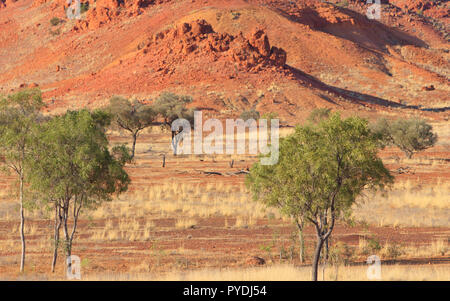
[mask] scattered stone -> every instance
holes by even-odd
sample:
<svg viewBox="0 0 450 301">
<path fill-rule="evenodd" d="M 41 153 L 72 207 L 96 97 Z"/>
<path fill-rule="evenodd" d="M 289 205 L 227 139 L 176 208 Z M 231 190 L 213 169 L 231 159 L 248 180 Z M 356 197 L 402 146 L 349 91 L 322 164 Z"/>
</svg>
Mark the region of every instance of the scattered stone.
<svg viewBox="0 0 450 301">
<path fill-rule="evenodd" d="M 253 266 L 260 266 L 265 264 L 266 263 L 264 259 L 260 257 L 254 256 L 250 257 L 244 262 L 248 265 Z"/>
<path fill-rule="evenodd" d="M 428 85 L 430 86 L 426 86 L 422 87 L 422 90 L 425 91 L 431 91 L 435 90 L 435 89 L 434 85 Z"/>
</svg>

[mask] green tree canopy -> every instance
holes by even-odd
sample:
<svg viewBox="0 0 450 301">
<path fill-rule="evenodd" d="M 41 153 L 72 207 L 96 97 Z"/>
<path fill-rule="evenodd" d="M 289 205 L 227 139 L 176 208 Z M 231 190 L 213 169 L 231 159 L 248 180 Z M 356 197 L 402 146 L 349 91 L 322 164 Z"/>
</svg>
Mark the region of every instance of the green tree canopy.
<svg viewBox="0 0 450 301">
<path fill-rule="evenodd" d="M 159 113 L 163 119 L 165 124 L 169 126 L 171 125 L 173 121 L 179 118 L 183 118 L 192 121 L 193 117 L 194 108 L 187 108 L 187 104 L 191 104 L 193 100 L 192 97 L 183 95 L 177 95 L 173 93 L 168 92 L 164 92 L 157 98 L 153 104 L 155 111 Z"/>
<path fill-rule="evenodd" d="M 414 153 L 422 151 L 430 147 L 434 146 L 438 139 L 437 134 L 432 132 L 433 127 L 424 120 L 415 118 L 409 119 L 399 119 L 393 122 L 382 118 L 372 125 L 372 130 L 382 138 L 383 146 L 388 145 L 394 145 L 403 151 L 408 158 L 412 157 Z"/>
<path fill-rule="evenodd" d="M 22 248 L 20 271 L 24 271 L 25 259 L 25 252 L 26 246 L 25 242 L 24 227 L 25 220 L 24 213 L 24 207 L 25 203 L 24 194 L 24 184 L 26 180 L 26 158 L 29 154 L 29 147 L 33 140 L 32 130 L 43 118 L 40 111 L 44 104 L 42 101 L 41 91 L 38 89 L 25 89 L 0 100 L 0 154 L 3 164 L 7 170 L 12 170 L 17 176 L 19 184 L 20 220 L 21 220 L 20 229 Z"/>
<path fill-rule="evenodd" d="M 301 219 L 311 223 L 316 227 L 317 243 L 313 264 L 313 280 L 317 280 L 317 269 L 322 247 L 326 239 L 331 235 L 336 220 L 348 212 L 358 196 L 366 189 L 377 189 L 394 180 L 377 155 L 379 148 L 378 137 L 369 130 L 367 121 L 357 117 L 342 119 L 337 113 L 315 124 L 309 124 L 305 126 L 298 126 L 293 134 L 282 139 L 280 143 L 280 153 L 279 162 L 273 166 L 256 163 L 251 169 L 247 179 L 247 183 L 253 193 L 255 200 L 277 208 L 283 213 L 295 219 Z"/>
<path fill-rule="evenodd" d="M 157 115 L 157 113 L 151 105 L 135 100 L 131 101 L 125 98 L 117 96 L 115 96 L 110 99 L 110 103 L 107 110 L 111 115 L 114 125 L 120 129 L 128 131 L 132 135 L 132 139 L 131 157 L 133 158 L 135 154 L 135 149 L 137 138 L 142 130 L 153 125 Z"/>
<path fill-rule="evenodd" d="M 112 200 L 112 194 L 118 194 L 126 191 L 130 182 L 129 176 L 123 168 L 125 163 L 130 160 L 128 149 L 123 146 L 115 147 L 110 153 L 105 132 L 105 118 L 99 118 L 99 112 L 93 113 L 86 110 L 80 111 L 69 111 L 64 115 L 55 117 L 36 129 L 36 137 L 33 147 L 33 155 L 29 160 L 30 186 L 40 199 L 55 208 L 55 244 L 53 268 L 56 257 L 57 244 L 59 240 L 59 230 L 62 223 L 64 234 L 66 255 L 70 256 L 74 235 L 76 231 L 78 218 L 82 208 L 86 209 L 94 208 L 103 202 Z M 68 220 L 72 218 L 72 228 L 69 233 Z"/>
<path fill-rule="evenodd" d="M 173 154 L 176 155 L 177 153 L 177 148 L 183 137 L 180 135 L 176 135 L 180 132 L 172 129 L 172 125 L 175 120 L 180 119 L 185 119 L 192 125 L 194 121 L 194 114 L 195 108 L 187 108 L 187 105 L 193 101 L 192 97 L 183 95 L 178 95 L 168 92 L 164 92 L 156 99 L 153 105 L 155 110 L 163 119 L 163 126 L 170 129 L 172 137 L 172 142 Z"/>
</svg>

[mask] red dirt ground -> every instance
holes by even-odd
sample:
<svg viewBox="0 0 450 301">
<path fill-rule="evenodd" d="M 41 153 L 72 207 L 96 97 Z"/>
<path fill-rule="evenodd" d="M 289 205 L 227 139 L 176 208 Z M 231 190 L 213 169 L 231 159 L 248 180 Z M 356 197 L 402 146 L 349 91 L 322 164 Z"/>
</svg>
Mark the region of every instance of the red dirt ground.
<svg viewBox="0 0 450 301">
<path fill-rule="evenodd" d="M 449 124 L 449 45 L 448 41 L 449 3 L 444 1 L 416 0 L 393 0 L 383 6 L 381 20 L 368 20 L 365 15 L 368 6 L 362 1 L 335 1 L 338 5 L 310 0 L 292 1 L 268 0 L 97 0 L 78 21 L 66 19 L 64 12 L 65 0 L 0 0 L 0 94 L 8 94 L 24 87 L 38 86 L 42 89 L 48 112 L 53 114 L 60 113 L 69 108 L 102 107 L 113 94 L 151 100 L 164 91 L 191 95 L 195 99 L 193 105 L 203 110 L 207 116 L 226 117 L 239 115 L 242 111 L 253 107 L 262 112 L 278 112 L 282 125 L 294 125 L 305 120 L 311 109 L 325 107 L 341 111 L 345 115 L 357 114 L 371 119 L 419 116 L 428 119 L 445 131 Z M 179 230 L 174 227 L 174 217 L 154 219 L 158 227 L 152 234 L 157 241 L 134 241 L 93 242 L 83 233 L 104 225 L 104 220 L 82 220 L 74 250 L 81 258 L 89 258 L 88 273 L 116 271 L 125 272 L 144 261 L 156 271 L 210 267 L 244 266 L 248 255 L 266 256 L 259 246 L 272 242 L 275 233 L 279 233 L 287 248 L 292 225 L 281 221 L 266 219 L 247 229 L 225 227 L 223 217 L 200 219 L 196 229 Z M 160 154 L 138 154 L 136 165 L 128 168 L 133 181 L 132 190 L 142 189 L 152 184 L 173 181 L 203 184 L 217 182 L 240 185 L 244 176 L 221 177 L 204 175 L 198 170 L 219 170 L 234 171 L 247 168 L 256 158 L 244 157 L 231 170 L 227 160 L 174 159 L 168 156 L 168 167 L 161 168 Z M 450 227 L 431 228 L 353 227 L 338 225 L 334 238 L 356 247 L 361 236 L 369 232 L 386 241 L 412 245 L 428 245 L 437 238 L 449 237 Z M 433 185 L 450 180 L 448 135 L 444 135 L 437 146 L 415 156 L 425 161 L 411 164 L 413 173 L 395 174 L 399 181 L 409 180 L 422 185 Z M 30 239 L 30 264 L 27 277 L 53 278 L 47 272 L 51 253 L 36 251 L 40 241 L 48 238 L 52 225 L 45 220 L 34 220 L 29 223 L 38 226 L 38 234 Z M 0 278 L 16 278 L 18 253 L 2 249 L 0 256 Z M 403 156 L 397 149 L 386 149 L 381 155 L 393 172 L 404 166 L 395 159 Z M 17 223 L 0 219 L 0 242 L 18 238 L 13 230 Z M 149 134 L 141 137 L 141 143 L 151 144 L 161 140 L 161 136 Z M 437 259 L 419 258 L 418 262 L 431 261 L 436 262 L 449 261 L 445 256 Z M 2 177 L 1 184 L 4 188 L 11 183 L 12 177 Z M 63 21 L 54 27 L 49 22 L 55 16 Z M 313 239 L 312 229 L 307 229 L 308 243 Z M 113 142 L 125 141 L 125 137 L 112 137 Z M 63 265 L 58 263 L 59 275 Z M 158 256 L 161 249 L 166 256 Z"/>
</svg>

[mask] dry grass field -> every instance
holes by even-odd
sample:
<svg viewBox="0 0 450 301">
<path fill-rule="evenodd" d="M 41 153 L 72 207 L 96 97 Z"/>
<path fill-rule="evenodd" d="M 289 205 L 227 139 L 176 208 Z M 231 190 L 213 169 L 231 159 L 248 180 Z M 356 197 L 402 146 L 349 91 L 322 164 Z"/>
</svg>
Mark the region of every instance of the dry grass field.
<svg viewBox="0 0 450 301">
<path fill-rule="evenodd" d="M 169 147 L 170 136 L 157 129 L 145 133 L 138 142 L 136 162 L 127 168 L 133 182 L 128 192 L 96 209 L 83 212 L 73 247 L 73 254 L 81 258 L 82 280 L 308 280 L 310 276 L 310 264 L 315 238 L 314 229 L 309 226 L 305 229 L 306 251 L 306 263 L 300 265 L 297 232 L 291 221 L 272 208 L 267 208 L 252 199 L 244 183 L 245 175 L 233 173 L 249 167 L 256 160 L 254 156 L 171 155 Z M 332 237 L 331 250 L 338 250 L 341 255 L 338 264 L 329 263 L 320 279 L 331 280 L 367 280 L 365 260 L 374 253 L 381 258 L 383 280 L 450 280 L 449 224 L 450 208 L 449 198 L 450 190 L 447 143 L 449 133 L 437 126 L 441 139 L 437 146 L 408 160 L 397 149 L 387 149 L 380 155 L 396 177 L 396 184 L 388 192 L 363 196 L 355 206 L 350 221 L 338 223 Z M 64 267 L 62 255 L 58 259 L 56 273 L 50 273 L 53 223 L 50 212 L 45 210 L 28 211 L 25 230 L 28 244 L 26 269 L 23 275 L 18 274 L 20 247 L 18 228 L 18 206 L 11 189 L 11 179 L 5 178 L 0 205 L 0 279 L 64 279 Z M 129 142 L 129 138 L 118 133 L 110 133 L 113 143 Z M 254 255 L 265 259 L 265 266 L 255 267 L 250 260 Z M 166 154 L 166 167 L 162 167 L 162 154 Z M 222 175 L 204 174 L 209 171 L 219 171 Z M 406 172 L 398 173 L 400 167 L 407 167 Z M 286 135 L 291 129 L 283 129 L 282 135 Z"/>
</svg>

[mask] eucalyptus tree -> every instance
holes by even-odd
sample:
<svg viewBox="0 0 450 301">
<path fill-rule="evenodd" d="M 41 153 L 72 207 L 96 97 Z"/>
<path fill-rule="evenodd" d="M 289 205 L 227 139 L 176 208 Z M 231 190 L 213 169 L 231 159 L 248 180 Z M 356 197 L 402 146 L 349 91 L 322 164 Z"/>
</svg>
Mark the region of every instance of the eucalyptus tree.
<svg viewBox="0 0 450 301">
<path fill-rule="evenodd" d="M 392 145 L 396 146 L 405 153 L 408 158 L 412 158 L 413 154 L 422 151 L 435 145 L 437 141 L 438 137 L 436 133 L 433 133 L 433 127 L 424 120 L 415 118 L 407 119 L 400 119 L 393 121 L 389 121 L 383 118 L 371 125 L 373 131 L 382 137 L 382 142 L 384 146 L 388 145 Z"/>
<path fill-rule="evenodd" d="M 125 98 L 117 96 L 115 96 L 110 99 L 110 103 L 107 110 L 111 114 L 114 125 L 120 129 L 127 131 L 131 134 L 132 138 L 131 158 L 134 158 L 135 154 L 136 141 L 141 131 L 153 125 L 157 114 L 151 105 L 145 103 L 137 100 L 133 100 L 131 101 Z"/>
<path fill-rule="evenodd" d="M 374 134 L 369 128 L 366 120 L 356 117 L 341 119 L 340 114 L 336 113 L 327 118 L 321 119 L 317 124 L 310 123 L 304 126 L 298 126 L 293 134 L 282 139 L 280 143 L 280 158 L 277 164 L 269 166 L 262 165 L 258 162 L 253 165 L 247 178 L 247 184 L 250 188 L 255 199 L 278 209 L 295 220 L 300 219 L 314 225 L 317 239 L 312 266 L 312 280 L 316 281 L 319 261 L 324 243 L 332 233 L 337 219 L 348 213 L 358 197 L 366 189 L 375 189 L 382 188 L 394 180 L 377 155 L 380 146 L 379 141 L 379 136 Z"/>
<path fill-rule="evenodd" d="M 126 191 L 130 182 L 130 179 L 123 166 L 132 159 L 128 148 L 122 145 L 114 147 L 110 152 L 105 128 L 108 124 L 107 115 L 98 111 L 92 113 L 86 110 L 80 111 L 69 111 L 61 116 L 56 116 L 36 129 L 36 139 L 33 145 L 33 156 L 29 158 L 30 174 L 30 187 L 41 199 L 55 210 L 54 249 L 52 264 L 52 271 L 54 271 L 60 238 L 60 228 L 63 227 L 64 243 L 64 249 L 68 259 L 72 253 L 72 246 L 81 211 L 95 208 L 106 201 L 111 201 L 114 194 L 118 194 Z M 70 273 L 71 264 L 69 260 L 66 267 Z M 72 228 L 68 226 L 71 219 Z"/>
<path fill-rule="evenodd" d="M 26 157 L 29 155 L 30 145 L 34 139 L 32 130 L 43 118 L 40 111 L 44 104 L 42 100 L 41 91 L 38 89 L 26 89 L 3 98 L 0 102 L 0 153 L 4 167 L 9 171 L 13 171 L 16 175 L 19 183 L 18 191 L 20 207 L 20 225 L 19 229 L 22 248 L 21 252 L 20 271 L 23 272 L 25 264 L 25 260 L 26 246 L 24 230 L 25 220 L 24 209 L 25 205 L 24 192 L 24 186 L 26 181 L 27 175 Z"/>
<path fill-rule="evenodd" d="M 170 128 L 172 137 L 171 138 L 172 145 L 175 156 L 177 153 L 177 147 L 180 142 L 181 136 L 172 128 L 172 124 L 175 120 L 180 119 L 186 119 L 191 125 L 194 120 L 194 114 L 195 108 L 188 108 L 187 105 L 193 102 L 192 97 L 183 95 L 177 95 L 169 92 L 165 92 L 160 95 L 153 103 L 154 110 L 162 117 L 163 121 L 163 126 Z"/>
</svg>

